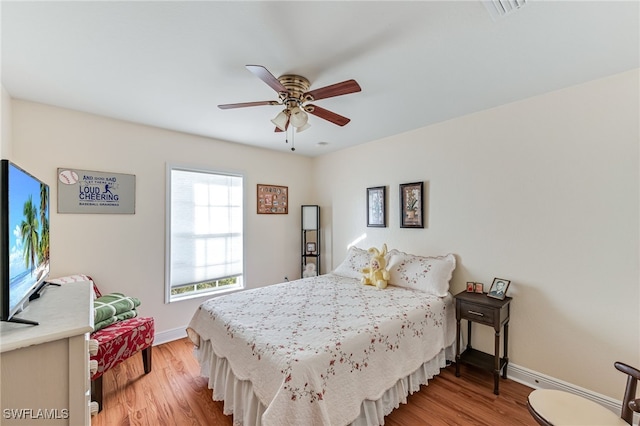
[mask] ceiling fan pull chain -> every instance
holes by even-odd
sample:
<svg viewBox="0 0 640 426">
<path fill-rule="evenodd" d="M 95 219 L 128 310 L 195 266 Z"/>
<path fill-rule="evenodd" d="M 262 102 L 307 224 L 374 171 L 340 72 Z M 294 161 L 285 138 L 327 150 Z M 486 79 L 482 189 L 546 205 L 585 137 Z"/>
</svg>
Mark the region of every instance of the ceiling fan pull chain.
<svg viewBox="0 0 640 426">
<path fill-rule="evenodd" d="M 295 130 L 293 126 L 291 126 L 291 136 L 292 140 L 291 147 L 291 151 L 295 151 L 295 149 L 294 142 L 295 144 L 294 136 Z"/>
</svg>

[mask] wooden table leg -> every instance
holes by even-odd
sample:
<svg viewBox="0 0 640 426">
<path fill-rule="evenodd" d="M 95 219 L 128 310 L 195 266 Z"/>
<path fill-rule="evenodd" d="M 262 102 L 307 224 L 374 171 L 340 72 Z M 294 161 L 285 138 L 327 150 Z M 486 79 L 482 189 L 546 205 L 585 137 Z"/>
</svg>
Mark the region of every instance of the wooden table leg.
<svg viewBox="0 0 640 426">
<path fill-rule="evenodd" d="M 493 373 L 494 377 L 494 394 L 499 395 L 499 389 L 500 367 L 500 330 L 497 330 L 495 334 L 494 361 L 494 369 Z"/>
<path fill-rule="evenodd" d="M 455 373 L 456 377 L 460 377 L 460 343 L 461 345 L 460 338 L 461 328 L 460 319 L 457 319 L 456 324 L 456 354 L 455 358 L 456 364 L 456 368 Z"/>
<path fill-rule="evenodd" d="M 502 377 L 505 379 L 507 378 L 507 368 L 509 360 L 508 355 L 508 331 L 509 325 L 507 321 L 504 326 L 504 357 L 505 365 L 504 365 Z"/>
</svg>

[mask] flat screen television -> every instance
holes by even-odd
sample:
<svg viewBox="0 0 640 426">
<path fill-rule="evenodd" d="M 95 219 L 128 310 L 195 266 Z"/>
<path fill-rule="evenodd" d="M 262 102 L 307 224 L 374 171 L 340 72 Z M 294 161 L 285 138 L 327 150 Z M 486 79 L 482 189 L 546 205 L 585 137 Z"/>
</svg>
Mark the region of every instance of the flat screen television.
<svg viewBox="0 0 640 426">
<path fill-rule="evenodd" d="M 38 323 L 14 316 L 25 308 L 31 298 L 44 285 L 49 273 L 49 186 L 15 164 L 7 160 L 0 160 L 0 316 L 0 320 L 32 324 Z"/>
</svg>

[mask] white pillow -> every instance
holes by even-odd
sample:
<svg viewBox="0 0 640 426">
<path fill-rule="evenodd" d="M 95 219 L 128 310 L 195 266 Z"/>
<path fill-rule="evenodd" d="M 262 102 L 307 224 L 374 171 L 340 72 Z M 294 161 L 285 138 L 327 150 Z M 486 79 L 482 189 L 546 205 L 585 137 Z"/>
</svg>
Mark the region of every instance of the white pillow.
<svg viewBox="0 0 640 426">
<path fill-rule="evenodd" d="M 448 254 L 444 256 L 432 257 L 426 257 L 397 252 L 392 256 L 388 267 L 390 274 L 389 284 L 419 290 L 441 297 L 446 296 L 449 290 L 449 282 L 452 277 L 452 273 L 456 266 L 456 260 L 454 254 Z"/>
<path fill-rule="evenodd" d="M 354 246 L 349 248 L 346 258 L 341 264 L 337 266 L 333 272 L 334 274 L 349 278 L 360 279 L 363 275 L 361 270 L 369 265 L 370 255 L 367 250 L 361 249 Z"/>
<path fill-rule="evenodd" d="M 400 251 L 396 249 L 392 249 L 388 251 L 385 257 L 387 268 L 388 269 L 389 269 L 393 257 L 395 256 L 402 255 L 406 255 L 406 253 L 400 252 Z"/>
</svg>

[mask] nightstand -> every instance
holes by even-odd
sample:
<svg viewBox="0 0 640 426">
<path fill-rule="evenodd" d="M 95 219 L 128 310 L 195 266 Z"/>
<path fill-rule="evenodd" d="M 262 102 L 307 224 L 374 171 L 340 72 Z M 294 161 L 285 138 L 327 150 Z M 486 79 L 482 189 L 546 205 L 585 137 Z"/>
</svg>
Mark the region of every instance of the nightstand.
<svg viewBox="0 0 640 426">
<path fill-rule="evenodd" d="M 503 300 L 491 298 L 484 294 L 463 291 L 455 296 L 456 304 L 456 376 L 460 377 L 460 363 L 472 365 L 493 372 L 494 378 L 494 394 L 499 395 L 499 380 L 501 370 L 503 378 L 507 379 L 508 351 L 508 326 L 510 315 L 510 307 L 511 297 L 507 297 Z M 494 349 L 494 355 L 488 354 L 472 348 L 472 322 L 493 327 L 495 332 Z M 465 350 L 460 354 L 461 328 L 461 319 L 467 320 L 468 326 L 468 342 Z M 502 326 L 504 329 L 504 356 L 500 358 L 500 338 Z"/>
</svg>

